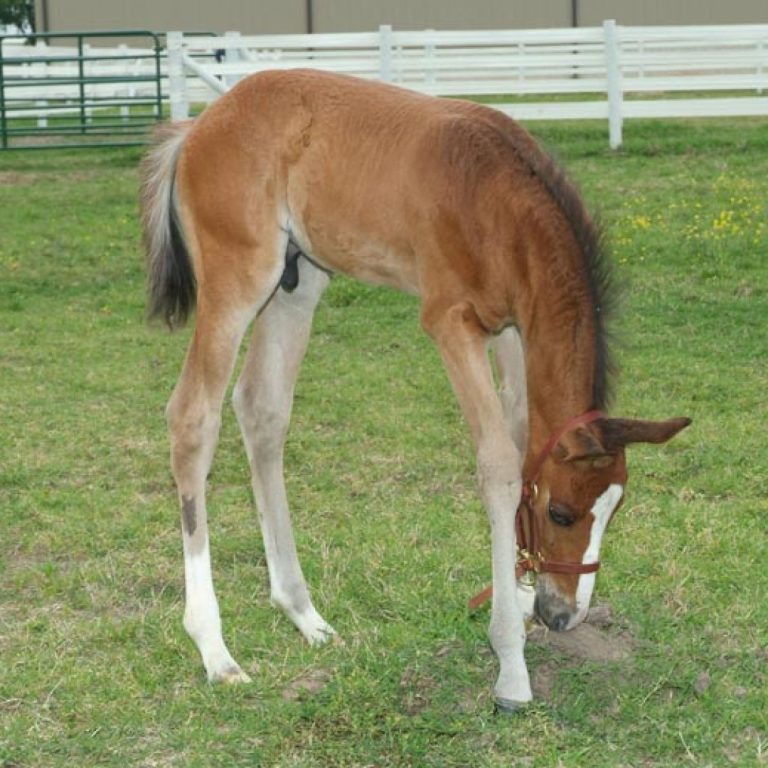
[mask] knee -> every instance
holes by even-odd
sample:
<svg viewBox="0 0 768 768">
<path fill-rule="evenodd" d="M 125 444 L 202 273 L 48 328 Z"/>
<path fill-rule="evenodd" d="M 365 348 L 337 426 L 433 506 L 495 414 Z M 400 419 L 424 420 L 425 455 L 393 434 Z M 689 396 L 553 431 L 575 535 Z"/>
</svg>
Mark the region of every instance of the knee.
<svg viewBox="0 0 768 768">
<path fill-rule="evenodd" d="M 480 319 L 474 306 L 471 302 L 462 301 L 447 306 L 443 303 L 435 303 L 425 304 L 422 308 L 420 319 L 422 327 L 427 334 L 438 343 L 445 336 L 454 335 L 459 328 L 471 334 L 483 338 L 487 335 L 487 331 Z"/>
<path fill-rule="evenodd" d="M 189 453 L 194 453 L 212 441 L 216 440 L 220 423 L 220 415 L 198 402 L 182 399 L 176 391 L 169 401 L 166 408 L 166 419 L 174 455 Z"/>
<path fill-rule="evenodd" d="M 518 496 L 522 485 L 520 455 L 515 446 L 511 444 L 503 450 L 495 450 L 491 452 L 479 451 L 477 458 L 477 474 L 481 495 L 486 501 L 494 499 L 500 495 L 507 496 Z"/>
</svg>

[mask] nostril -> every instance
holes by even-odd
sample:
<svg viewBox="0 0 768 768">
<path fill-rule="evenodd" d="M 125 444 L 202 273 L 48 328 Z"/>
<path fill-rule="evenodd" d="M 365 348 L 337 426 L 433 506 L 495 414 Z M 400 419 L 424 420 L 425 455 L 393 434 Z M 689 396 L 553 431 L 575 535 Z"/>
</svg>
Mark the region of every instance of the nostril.
<svg viewBox="0 0 768 768">
<path fill-rule="evenodd" d="M 549 627 L 553 630 L 558 632 L 565 630 L 570 620 L 570 615 L 566 613 L 560 613 L 551 619 L 548 623 Z"/>
</svg>

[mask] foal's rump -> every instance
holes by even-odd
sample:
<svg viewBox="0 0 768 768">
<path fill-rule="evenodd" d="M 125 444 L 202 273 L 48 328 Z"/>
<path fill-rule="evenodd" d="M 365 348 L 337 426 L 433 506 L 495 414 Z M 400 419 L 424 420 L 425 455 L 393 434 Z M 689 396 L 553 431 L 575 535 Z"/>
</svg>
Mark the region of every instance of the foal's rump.
<svg viewBox="0 0 768 768">
<path fill-rule="evenodd" d="M 409 196 L 400 181 L 393 180 L 398 168 L 389 155 L 405 151 L 403 136 L 378 141 L 376 134 L 387 133 L 385 116 L 393 110 L 370 96 L 367 83 L 308 71 L 263 73 L 246 79 L 192 122 L 164 125 L 158 130 L 155 145 L 142 166 L 142 212 L 150 291 L 149 316 L 160 316 L 171 326 L 183 324 L 200 294 L 250 301 L 250 293 L 278 278 L 287 291 L 297 284 L 296 253 L 303 251 L 331 271 L 349 272 L 376 282 L 386 282 L 387 260 L 393 249 L 403 252 L 403 244 L 387 242 L 391 230 L 402 230 L 393 217 L 395 204 Z M 414 291 L 415 279 L 397 279 L 398 287 Z"/>
</svg>

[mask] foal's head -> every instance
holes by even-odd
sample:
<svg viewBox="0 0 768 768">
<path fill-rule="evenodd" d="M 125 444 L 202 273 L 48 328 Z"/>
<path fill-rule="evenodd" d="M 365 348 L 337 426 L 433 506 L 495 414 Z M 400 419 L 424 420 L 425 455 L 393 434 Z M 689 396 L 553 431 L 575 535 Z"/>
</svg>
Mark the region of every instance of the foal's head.
<svg viewBox="0 0 768 768">
<path fill-rule="evenodd" d="M 604 417 L 589 424 L 580 426 L 563 434 L 541 467 L 535 496 L 532 500 L 538 543 L 544 566 L 537 580 L 535 609 L 540 618 L 553 630 L 571 629 L 586 617 L 595 581 L 595 573 L 571 573 L 549 572 L 546 563 L 575 564 L 598 563 L 602 536 L 612 516 L 622 501 L 627 478 L 625 447 L 632 442 L 664 443 L 690 423 L 689 419 L 681 418 L 658 422 L 608 418 Z"/>
</svg>

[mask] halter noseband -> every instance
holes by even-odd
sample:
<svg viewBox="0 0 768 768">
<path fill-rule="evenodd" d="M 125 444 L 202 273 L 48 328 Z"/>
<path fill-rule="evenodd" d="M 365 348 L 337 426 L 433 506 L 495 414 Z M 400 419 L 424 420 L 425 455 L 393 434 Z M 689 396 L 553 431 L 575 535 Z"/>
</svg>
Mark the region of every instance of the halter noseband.
<svg viewBox="0 0 768 768">
<path fill-rule="evenodd" d="M 530 585 L 534 583 L 537 574 L 543 572 L 566 574 L 586 574 L 596 572 L 600 567 L 599 561 L 591 563 L 545 560 L 540 551 L 540 536 L 534 506 L 538 493 L 538 480 L 545 461 L 563 436 L 576 427 L 591 423 L 603 417 L 603 413 L 598 410 L 591 410 L 572 419 L 552 433 L 532 465 L 529 478 L 523 482 L 521 498 L 516 514 L 515 524 L 517 544 L 516 578 Z M 469 609 L 475 609 L 489 599 L 494 589 L 490 586 L 469 600 Z"/>
</svg>

